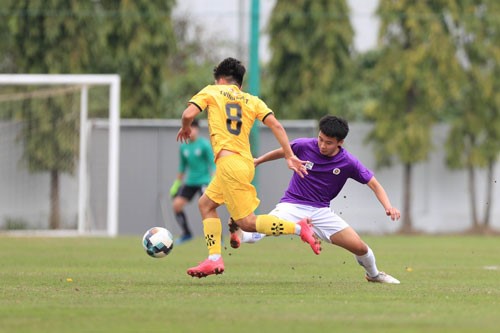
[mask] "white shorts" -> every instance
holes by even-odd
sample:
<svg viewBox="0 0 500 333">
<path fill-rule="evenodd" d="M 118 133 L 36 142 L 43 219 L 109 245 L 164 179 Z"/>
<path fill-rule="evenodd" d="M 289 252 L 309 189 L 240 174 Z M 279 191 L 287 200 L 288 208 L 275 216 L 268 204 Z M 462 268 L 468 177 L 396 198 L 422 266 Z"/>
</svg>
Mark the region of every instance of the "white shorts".
<svg viewBox="0 0 500 333">
<path fill-rule="evenodd" d="M 314 232 L 321 240 L 331 243 L 330 237 L 334 234 L 350 226 L 345 221 L 328 207 L 320 208 L 298 204 L 284 203 L 279 203 L 269 214 L 279 217 L 279 218 L 293 222 L 298 222 L 304 218 L 309 217 L 311 218 Z"/>
</svg>

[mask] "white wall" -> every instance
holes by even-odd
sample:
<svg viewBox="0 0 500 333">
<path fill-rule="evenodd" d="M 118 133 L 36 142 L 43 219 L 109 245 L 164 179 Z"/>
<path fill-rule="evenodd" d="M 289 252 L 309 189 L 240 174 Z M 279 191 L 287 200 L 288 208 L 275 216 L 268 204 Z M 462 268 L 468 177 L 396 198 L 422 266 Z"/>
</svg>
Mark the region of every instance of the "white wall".
<svg viewBox="0 0 500 333">
<path fill-rule="evenodd" d="M 174 140 L 180 124 L 178 120 L 123 120 L 121 130 L 119 198 L 119 234 L 139 234 L 151 226 L 165 224 L 175 233 L 179 231 L 174 219 L 168 194 L 169 188 L 177 173 L 178 157 L 178 143 Z M 467 230 L 471 225 L 470 209 L 466 173 L 462 171 L 451 171 L 445 167 L 443 146 L 446 138 L 446 127 L 439 126 L 434 128 L 434 149 L 428 161 L 415 166 L 413 200 L 413 220 L 415 229 L 428 233 L 458 232 Z M 0 229 L 5 227 L 5 218 L 20 218 L 30 222 L 32 228 L 46 228 L 49 211 L 49 177 L 43 174 L 30 174 L 18 164 L 22 149 L 18 146 L 11 147 L 19 127 L 1 124 L 0 185 Z M 392 233 L 400 228 L 400 222 L 391 222 L 368 186 L 349 180 L 340 195 L 332 202 L 332 208 L 357 230 L 363 233 Z M 89 146 L 89 172 L 91 177 L 89 197 L 91 211 L 89 215 L 92 225 L 105 229 L 106 222 L 107 178 L 107 126 L 93 126 Z M 370 124 L 353 123 L 345 145 L 347 149 L 356 155 L 368 167 L 375 171 L 375 175 L 385 188 L 394 206 L 401 209 L 403 194 L 403 174 L 401 164 L 387 169 L 376 170 L 372 144 L 365 140 L 370 129 Z M 269 212 L 279 200 L 287 186 L 291 173 L 283 161 L 272 161 L 257 168 L 261 214 Z M 65 226 L 76 228 L 77 200 L 77 179 L 64 176 L 62 186 L 61 207 Z M 291 138 L 317 135 L 316 122 L 308 120 L 296 121 L 282 121 Z M 500 181 L 500 165 L 496 165 L 493 202 L 489 203 L 492 207 L 492 226 L 500 231 Z M 266 152 L 278 146 L 268 128 L 260 128 L 260 152 Z M 196 234 L 202 234 L 200 218 L 195 201 L 187 207 L 188 218 Z M 477 173 L 480 213 L 485 204 L 485 171 Z M 207 128 L 202 120 L 201 135 L 207 135 Z M 223 219 L 228 219 L 224 208 L 220 208 Z"/>
<path fill-rule="evenodd" d="M 158 203 L 157 197 L 167 198 L 168 189 L 176 174 L 178 144 L 174 139 L 178 129 L 177 121 L 156 122 L 155 127 L 145 127 L 136 122 L 135 126 L 129 127 L 124 119 L 126 128 L 122 133 L 123 141 L 127 147 L 122 146 L 121 155 L 121 177 L 120 188 L 122 193 L 127 193 L 128 201 L 120 200 L 120 220 L 124 223 L 133 210 L 135 218 L 128 222 L 136 225 L 132 227 L 120 226 L 123 232 L 132 232 L 141 228 L 137 226 L 140 220 L 150 223 L 159 219 L 160 209 L 158 205 L 155 209 L 153 202 Z M 465 231 L 471 226 L 470 210 L 466 175 L 464 171 L 450 171 L 445 167 L 443 146 L 446 138 L 446 127 L 439 126 L 434 129 L 434 149 L 428 162 L 417 164 L 414 171 L 413 212 L 414 227 L 422 232 L 435 233 Z M 392 222 L 386 215 L 380 204 L 369 188 L 354 181 L 350 180 L 337 198 L 333 200 L 332 207 L 349 223 L 357 230 L 364 233 L 393 233 L 400 227 L 401 222 Z M 401 209 L 403 194 L 403 171 L 401 165 L 379 170 L 375 170 L 375 160 L 372 152 L 373 146 L 365 141 L 371 125 L 367 124 L 353 123 L 345 145 L 347 149 L 356 155 L 367 167 L 371 168 L 388 193 L 394 206 Z M 283 161 L 272 161 L 257 168 L 260 204 L 259 213 L 268 213 L 279 200 L 287 186 L 291 173 Z M 283 122 L 291 140 L 292 138 L 317 135 L 316 122 L 308 120 Z M 262 153 L 278 147 L 270 131 L 261 126 L 259 147 Z M 201 235 L 201 224 L 195 202 L 187 207 L 191 223 Z M 494 200 L 492 216 L 493 227 L 500 231 L 500 200 Z M 142 137 L 143 146 L 151 150 L 152 154 L 126 143 L 131 132 L 136 137 Z M 479 194 L 484 194 L 485 173 L 481 171 L 478 175 L 479 185 Z M 142 173 L 148 180 L 137 182 L 130 179 L 133 173 Z M 171 206 L 169 200 L 163 200 L 163 210 L 170 214 Z M 156 210 L 156 215 L 149 217 L 140 217 L 146 210 Z M 494 193 L 500 196 L 500 183 L 494 183 Z M 207 129 L 202 122 L 202 134 L 207 135 Z M 500 176 L 500 164 L 495 170 L 496 177 Z M 484 196 L 479 198 L 479 203 L 485 205 Z M 174 224 L 173 215 L 169 215 L 170 223 Z M 141 204 L 141 198 L 152 197 Z M 221 208 L 222 213 L 226 220 L 225 209 Z M 140 184 L 154 184 L 153 190 L 150 185 L 144 186 Z M 141 172 L 145 168 L 150 171 Z"/>
</svg>

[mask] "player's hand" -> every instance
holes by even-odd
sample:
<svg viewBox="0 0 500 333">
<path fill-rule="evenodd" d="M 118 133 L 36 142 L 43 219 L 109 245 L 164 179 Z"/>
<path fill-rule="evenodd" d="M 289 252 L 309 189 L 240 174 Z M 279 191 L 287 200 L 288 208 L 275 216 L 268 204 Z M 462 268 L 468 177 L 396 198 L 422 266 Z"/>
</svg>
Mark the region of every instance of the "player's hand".
<svg viewBox="0 0 500 333">
<path fill-rule="evenodd" d="M 187 143 L 190 139 L 191 133 L 191 128 L 189 127 L 185 128 L 181 127 L 181 128 L 178 132 L 176 140 L 178 141 L 185 142 Z"/>
<path fill-rule="evenodd" d="M 286 159 L 288 166 L 288 168 L 292 170 L 298 174 L 301 178 L 305 178 L 303 177 L 308 174 L 305 164 L 307 163 L 307 161 L 303 161 L 299 159 L 294 155 Z"/>
<path fill-rule="evenodd" d="M 389 209 L 386 209 L 386 215 L 390 217 L 392 221 L 395 221 L 400 219 L 400 215 L 401 215 L 399 210 L 398 209 L 394 207 L 390 207 Z"/>
</svg>

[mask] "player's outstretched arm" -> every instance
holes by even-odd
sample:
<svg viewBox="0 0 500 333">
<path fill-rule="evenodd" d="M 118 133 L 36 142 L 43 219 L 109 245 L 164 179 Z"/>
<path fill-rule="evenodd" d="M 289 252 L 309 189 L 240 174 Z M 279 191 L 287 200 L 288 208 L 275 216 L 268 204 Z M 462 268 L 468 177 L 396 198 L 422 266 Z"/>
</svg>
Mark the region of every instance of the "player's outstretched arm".
<svg viewBox="0 0 500 333">
<path fill-rule="evenodd" d="M 254 159 L 254 165 L 257 166 L 263 163 L 274 160 L 282 158 L 284 158 L 284 152 L 282 148 L 280 148 L 268 152 Z"/>
<path fill-rule="evenodd" d="M 375 177 L 372 177 L 367 184 L 372 190 L 377 198 L 384 208 L 387 216 L 390 216 L 391 220 L 395 221 L 400 219 L 400 211 L 396 208 L 392 206 L 387 194 L 383 186 L 379 183 Z"/>
<path fill-rule="evenodd" d="M 264 124 L 270 128 L 281 147 L 283 151 L 283 155 L 287 162 L 288 168 L 294 171 L 301 177 L 308 174 L 305 166 L 306 162 L 299 159 L 295 156 L 290 146 L 287 134 L 281 123 L 272 115 L 267 116 L 264 122 Z"/>
</svg>

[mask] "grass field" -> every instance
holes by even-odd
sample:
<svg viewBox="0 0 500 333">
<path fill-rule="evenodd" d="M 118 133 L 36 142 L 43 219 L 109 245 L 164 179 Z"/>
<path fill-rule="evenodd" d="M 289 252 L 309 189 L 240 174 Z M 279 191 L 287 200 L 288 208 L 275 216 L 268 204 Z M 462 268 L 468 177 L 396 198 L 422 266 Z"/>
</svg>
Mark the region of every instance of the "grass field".
<svg viewBox="0 0 500 333">
<path fill-rule="evenodd" d="M 147 256 L 141 246 L 140 237 L 98 238 L 56 238 L 0 237 L 0 332 L 260 332 L 455 332 L 499 332 L 500 318 L 500 238 L 465 236 L 379 236 L 364 237 L 376 254 L 379 267 L 401 280 L 401 285 L 384 285 L 368 283 L 363 279 L 363 271 L 346 251 L 326 244 L 320 257 L 313 255 L 307 245 L 289 237 L 266 239 L 255 245 L 245 245 L 237 250 L 228 248 L 223 251 L 226 268 L 225 274 L 201 279 L 192 278 L 185 274 L 186 269 L 206 257 L 206 249 L 201 238 L 175 248 L 167 258 L 154 259 Z"/>
</svg>

